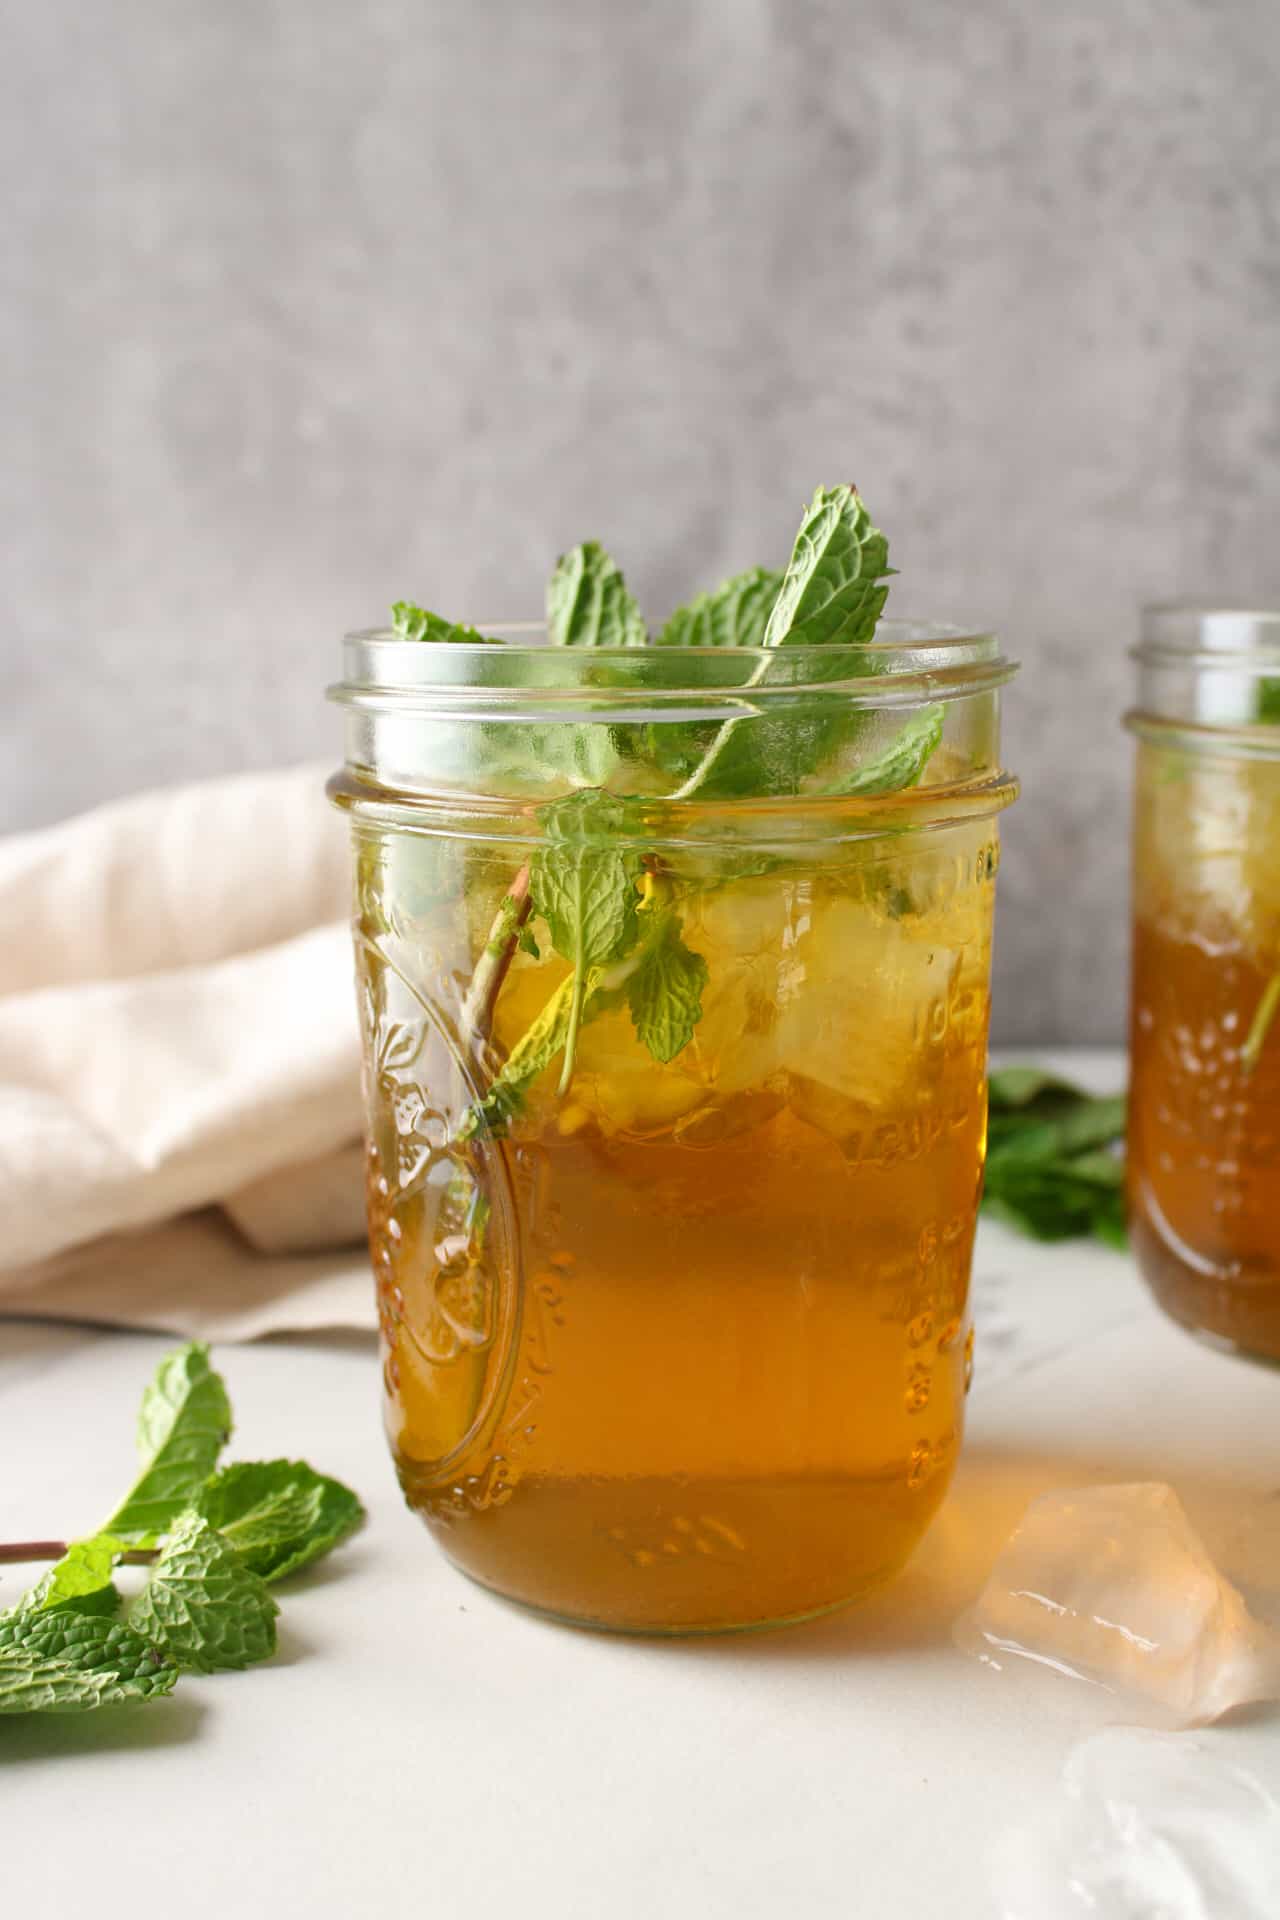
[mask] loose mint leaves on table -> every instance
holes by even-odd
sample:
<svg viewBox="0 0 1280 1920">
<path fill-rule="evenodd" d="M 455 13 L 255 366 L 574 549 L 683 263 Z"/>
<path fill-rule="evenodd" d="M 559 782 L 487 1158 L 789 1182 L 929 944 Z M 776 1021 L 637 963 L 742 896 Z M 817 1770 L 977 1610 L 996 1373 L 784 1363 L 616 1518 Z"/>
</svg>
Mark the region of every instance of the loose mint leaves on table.
<svg viewBox="0 0 1280 1920">
<path fill-rule="evenodd" d="M 944 709 L 937 703 L 914 712 L 888 741 L 867 750 L 868 717 L 850 707 L 843 687 L 851 674 L 875 671 L 867 653 L 888 593 L 888 546 L 854 487 L 817 488 L 782 571 L 754 567 L 693 598 L 652 634 L 614 559 L 596 542 L 586 542 L 560 558 L 547 585 L 547 629 L 552 645 L 597 650 L 688 647 L 753 650 L 759 657 L 725 699 L 744 710 L 718 722 L 680 721 L 632 729 L 568 723 L 486 728 L 481 741 L 484 775 L 497 783 L 530 775 L 566 780 L 572 791 L 538 808 L 544 838 L 515 883 L 495 922 L 466 1000 L 473 1046 L 486 1040 L 510 957 L 534 918 L 546 925 L 551 945 L 573 968 L 505 1057 L 460 1126 L 460 1136 L 501 1133 L 519 1112 L 532 1083 L 558 1060 L 560 1095 L 571 1085 L 581 1028 L 598 1014 L 626 1005 L 640 1043 L 662 1064 L 688 1046 L 700 1018 L 708 965 L 683 937 L 679 879 L 648 849 L 666 802 L 743 800 L 792 795 L 835 799 L 890 794 L 917 785 L 942 738 Z M 427 642 L 500 644 L 408 602 L 397 602 L 392 615 L 398 636 Z M 751 711 L 751 690 L 788 679 L 781 670 L 797 647 L 807 649 L 799 680 L 806 690 L 781 713 Z M 633 671 L 611 667 L 607 656 L 587 672 L 591 685 L 636 684 Z M 725 869 L 725 880 L 765 872 L 773 862 L 764 856 Z M 624 771 L 625 795 L 608 790 Z"/>
<path fill-rule="evenodd" d="M 14 1562 L 58 1555 L 55 1565 L 0 1618 L 0 1714 L 80 1712 L 104 1705 L 151 1700 L 171 1691 L 181 1671 L 240 1668 L 270 1655 L 275 1649 L 278 1606 L 267 1585 L 309 1564 L 353 1532 L 365 1515 L 353 1491 L 301 1462 L 282 1460 L 233 1464 L 217 1471 L 217 1460 L 233 1426 L 228 1394 L 203 1345 L 192 1342 L 164 1358 L 143 1397 L 138 1433 L 141 1468 L 135 1485 L 102 1529 L 63 1548 L 58 1543 L 29 1542 L 0 1547 L 0 1561 Z M 147 1583 L 122 1622 L 114 1570 L 123 1561 L 151 1563 Z"/>
<path fill-rule="evenodd" d="M 1126 1102 L 1123 1095 L 1097 1097 L 1033 1066 L 1014 1066 L 990 1074 L 988 1144 L 983 1209 L 1031 1237 L 1047 1241 L 1090 1235 L 1121 1249 L 1127 1244 L 1124 1203 L 1125 1164 L 1120 1148 L 1125 1134 Z"/>
</svg>

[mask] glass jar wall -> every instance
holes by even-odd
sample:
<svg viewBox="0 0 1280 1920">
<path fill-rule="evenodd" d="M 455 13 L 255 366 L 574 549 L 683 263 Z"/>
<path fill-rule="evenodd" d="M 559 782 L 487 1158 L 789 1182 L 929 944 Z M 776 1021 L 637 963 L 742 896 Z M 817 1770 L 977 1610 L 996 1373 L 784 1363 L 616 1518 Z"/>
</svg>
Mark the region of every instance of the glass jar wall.
<svg viewBox="0 0 1280 1920">
<path fill-rule="evenodd" d="M 332 790 L 352 816 L 357 858 L 356 939 L 369 1116 L 369 1220 L 380 1306 L 388 1431 L 404 1491 L 451 1559 L 479 1581 L 542 1610 L 587 1624 L 642 1631 L 713 1630 L 802 1617 L 866 1592 L 901 1566 L 942 1498 L 958 1453 L 970 1355 L 968 1276 L 985 1141 L 985 1065 L 997 814 L 1015 790 L 998 763 L 996 690 L 1009 671 L 990 639 L 906 629 L 840 676 L 825 659 L 816 685 L 793 660 L 744 698 L 725 678 L 758 670 L 720 655 L 549 657 L 535 649 L 441 651 L 360 635 L 348 650 L 349 764 Z M 688 788 L 681 756 L 766 751 L 781 768 L 800 727 L 840 725 L 849 736 L 840 792 L 780 791 L 746 800 Z M 561 950 L 560 888 L 602 923 L 578 967 Z M 526 754 L 531 731 L 551 724 L 568 732 Z M 575 767 L 610 784 L 576 786 Z"/>
<path fill-rule="evenodd" d="M 1135 832 L 1129 1182 L 1132 1235 L 1141 1270 L 1162 1306 L 1186 1327 L 1260 1357 L 1280 1362 L 1280 615 L 1173 606 L 1149 611 L 1140 648 L 1141 704 L 1129 721 L 1138 738 Z"/>
</svg>

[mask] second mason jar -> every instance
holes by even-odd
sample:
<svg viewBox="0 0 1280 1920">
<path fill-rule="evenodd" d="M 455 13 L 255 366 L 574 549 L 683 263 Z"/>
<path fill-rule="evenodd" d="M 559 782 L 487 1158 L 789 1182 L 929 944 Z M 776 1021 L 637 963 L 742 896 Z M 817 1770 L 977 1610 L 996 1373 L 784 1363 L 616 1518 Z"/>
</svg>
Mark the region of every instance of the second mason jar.
<svg viewBox="0 0 1280 1920">
<path fill-rule="evenodd" d="M 546 649 L 524 633 L 505 646 L 425 646 L 380 633 L 352 636 L 346 648 L 347 766 L 332 790 L 353 821 L 357 871 L 355 921 L 369 1119 L 369 1220 L 382 1330 L 387 1427 L 404 1491 L 453 1562 L 480 1582 L 543 1611 L 590 1625 L 645 1631 L 717 1630 L 800 1618 L 865 1593 L 901 1566 L 942 1498 L 957 1458 L 971 1354 L 967 1290 L 985 1141 L 985 1070 L 997 816 L 1016 790 L 999 763 L 998 690 L 1011 670 L 992 637 L 889 623 L 855 652 Z M 840 769 L 818 792 L 796 776 L 820 731 Z M 568 922 L 583 945 L 576 967 L 563 954 Z"/>
<path fill-rule="evenodd" d="M 1280 1362 L 1280 614 L 1185 605 L 1149 609 L 1139 649 L 1140 701 L 1129 722 L 1138 739 L 1129 1144 L 1130 1215 L 1135 1250 L 1145 1277 L 1165 1310 L 1194 1331 L 1259 1357 Z"/>
</svg>

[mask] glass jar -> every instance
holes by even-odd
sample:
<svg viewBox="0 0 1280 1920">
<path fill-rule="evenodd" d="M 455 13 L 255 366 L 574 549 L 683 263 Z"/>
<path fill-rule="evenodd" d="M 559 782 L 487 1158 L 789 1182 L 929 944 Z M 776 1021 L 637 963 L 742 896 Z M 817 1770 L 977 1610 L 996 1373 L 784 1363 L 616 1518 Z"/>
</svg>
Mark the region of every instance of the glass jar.
<svg viewBox="0 0 1280 1920">
<path fill-rule="evenodd" d="M 347 764 L 330 791 L 351 816 L 356 854 L 355 936 L 368 1103 L 370 1238 L 379 1299 L 387 1428 L 405 1495 L 457 1567 L 496 1591 L 566 1620 L 629 1631 L 710 1631 L 796 1619 L 851 1600 L 899 1569 L 940 1503 L 956 1462 L 971 1355 L 967 1288 L 985 1145 L 985 1071 L 997 815 L 1017 790 L 998 760 L 998 690 L 1013 671 L 992 637 L 881 622 L 877 644 L 855 649 L 553 649 L 524 629 L 507 645 L 432 645 L 366 632 L 346 641 Z"/>
<path fill-rule="evenodd" d="M 1139 648 L 1139 707 L 1127 720 L 1139 743 L 1134 848 L 1134 923 L 1129 1140 L 1129 1202 L 1134 1246 L 1144 1276 L 1165 1311 L 1196 1332 L 1256 1356 L 1280 1361 L 1280 614 L 1169 605 L 1146 611 Z"/>
</svg>

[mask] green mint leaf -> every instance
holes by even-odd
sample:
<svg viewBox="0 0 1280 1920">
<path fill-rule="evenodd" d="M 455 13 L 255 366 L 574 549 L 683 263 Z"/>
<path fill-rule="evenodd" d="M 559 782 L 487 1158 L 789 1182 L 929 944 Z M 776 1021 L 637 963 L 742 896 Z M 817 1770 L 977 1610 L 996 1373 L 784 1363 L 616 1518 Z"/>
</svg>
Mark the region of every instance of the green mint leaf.
<svg viewBox="0 0 1280 1920">
<path fill-rule="evenodd" d="M 392 608 L 393 629 L 398 636 L 410 640 L 447 644 L 502 645 L 501 641 L 485 636 L 472 627 L 450 621 L 411 602 L 397 601 Z"/>
<path fill-rule="evenodd" d="M 730 578 L 713 591 L 698 595 L 693 601 L 673 612 L 654 641 L 654 645 L 692 647 L 761 647 L 768 622 L 782 579 L 781 574 L 758 566 Z"/>
<path fill-rule="evenodd" d="M 1111 1244 L 1124 1232 L 1123 1163 L 1113 1156 L 1100 1154 L 1080 1161 L 1009 1162 L 989 1184 L 984 1196 L 984 1210 L 1034 1238 L 1050 1241 L 1097 1233 Z"/>
<path fill-rule="evenodd" d="M 130 1611 L 129 1626 L 162 1649 L 180 1668 L 205 1672 L 242 1668 L 271 1654 L 275 1648 L 277 1607 L 264 1582 L 244 1564 L 232 1546 L 196 1511 L 179 1515 L 143 1592 Z"/>
<path fill-rule="evenodd" d="M 1280 723 L 1280 677 L 1266 677 L 1259 682 L 1258 697 L 1258 721 L 1264 724 Z"/>
<path fill-rule="evenodd" d="M 1124 1096 L 1096 1097 L 1036 1067 L 1015 1066 L 992 1073 L 989 1083 L 989 1137 L 983 1209 L 1034 1238 L 1052 1240 L 1091 1234 L 1113 1246 L 1126 1244 L 1123 1158 L 1113 1150 L 1124 1138 L 1126 1107 Z"/>
<path fill-rule="evenodd" d="M 69 1713 L 117 1703 L 145 1701 L 170 1692 L 177 1678 L 178 1667 L 137 1632 L 114 1621 L 78 1611 L 56 1608 L 25 1611 L 0 1619 L 0 1715 L 39 1712 Z"/>
<path fill-rule="evenodd" d="M 690 1041 L 702 1013 L 701 997 L 708 980 L 707 961 L 684 944 L 679 917 L 670 908 L 645 910 L 644 918 L 656 912 L 658 925 L 644 937 L 638 963 L 627 981 L 628 1000 L 637 1035 L 656 1061 L 665 1064 L 674 1059 Z"/>
<path fill-rule="evenodd" d="M 264 1581 L 274 1581 L 299 1570 L 327 1552 L 361 1524 L 365 1512 L 356 1494 L 341 1482 L 318 1473 L 303 1462 L 275 1461 L 234 1464 L 219 1471 L 199 1493 L 193 1507 L 234 1550 L 241 1563 Z"/>
<path fill-rule="evenodd" d="M 597 542 L 585 542 L 559 558 L 547 587 L 546 614 L 549 637 L 554 644 L 590 648 L 645 646 L 648 637 L 644 619 L 613 558 Z"/>
<path fill-rule="evenodd" d="M 104 1525 L 103 1531 L 118 1534 L 162 1533 L 208 1478 L 232 1429 L 231 1409 L 223 1381 L 210 1364 L 207 1346 L 193 1341 L 166 1357 L 146 1390 L 139 1415 L 138 1444 L 143 1470 L 123 1503 Z"/>
<path fill-rule="evenodd" d="M 845 678 L 850 670 L 850 652 L 870 642 L 887 594 L 887 543 L 852 486 L 818 488 L 805 515 L 760 643 L 768 652 L 800 645 L 832 650 L 826 677 Z M 738 716 L 725 721 L 673 797 L 683 799 L 697 795 L 705 799 L 793 793 L 862 728 L 862 715 L 849 712 L 844 694 L 824 695 L 819 688 L 800 706 L 778 715 Z M 740 692 L 748 700 L 752 689 L 777 678 L 774 661 L 762 659 Z M 667 749 L 667 765 L 683 744 L 678 738 Z M 815 663 L 809 677 L 821 681 L 825 670 Z"/>
<path fill-rule="evenodd" d="M 882 583 L 888 573 L 887 541 L 872 523 L 859 494 L 849 485 L 817 489 L 807 510 L 768 621 L 763 643 L 767 648 L 785 645 L 862 645 L 871 639 L 889 589 Z"/>
<path fill-rule="evenodd" d="M 1070 1084 L 1032 1068 L 1009 1068 L 991 1076 L 989 1083 L 988 1167 L 1008 1156 L 1024 1161 L 1065 1158 L 1122 1140 L 1125 1130 L 1126 1102 L 1124 1096 L 1093 1096 Z"/>
<path fill-rule="evenodd" d="M 820 795 L 846 797 L 869 796 L 905 790 L 918 784 L 929 760 L 942 740 L 945 711 L 940 703 L 924 709 L 907 721 L 884 748 L 845 777 L 819 790 Z"/>
<path fill-rule="evenodd" d="M 590 972 L 625 955 L 636 941 L 637 884 L 642 868 L 640 856 L 614 837 L 625 829 L 631 811 L 627 803 L 599 790 L 579 792 L 542 809 L 546 841 L 530 859 L 532 886 L 537 909 L 548 926 L 555 949 L 574 966 L 559 1092 L 564 1095 L 571 1080 Z"/>
<path fill-rule="evenodd" d="M 1045 1095 L 1063 1096 L 1072 1100 L 1081 1100 L 1089 1097 L 1076 1085 L 1035 1066 L 1016 1065 L 991 1072 L 988 1082 L 989 1106 L 993 1112 L 1025 1108 Z"/>
<path fill-rule="evenodd" d="M 540 813 L 547 841 L 534 852 L 530 865 L 536 911 L 546 922 L 555 950 L 582 972 L 622 956 L 634 941 L 637 930 L 637 883 L 643 868 L 639 854 L 613 838 L 626 828 L 631 811 L 626 802 L 601 791 L 584 790 L 548 805 Z"/>
<path fill-rule="evenodd" d="M 64 1609 L 109 1616 L 118 1610 L 120 1597 L 112 1578 L 115 1565 L 132 1544 L 112 1534 L 102 1533 L 69 1545 L 67 1551 L 22 1598 L 14 1612 L 50 1611 Z"/>
</svg>

